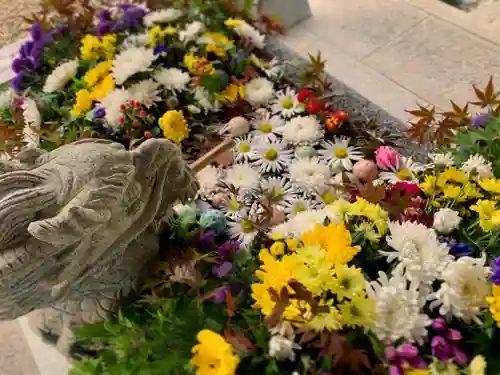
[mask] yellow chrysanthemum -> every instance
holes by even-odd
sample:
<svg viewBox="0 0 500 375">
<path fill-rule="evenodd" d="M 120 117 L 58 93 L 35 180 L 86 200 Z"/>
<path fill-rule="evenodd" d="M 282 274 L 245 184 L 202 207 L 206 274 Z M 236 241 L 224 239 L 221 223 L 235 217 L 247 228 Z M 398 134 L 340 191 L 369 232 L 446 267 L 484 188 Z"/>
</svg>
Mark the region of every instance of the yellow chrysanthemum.
<svg viewBox="0 0 500 375">
<path fill-rule="evenodd" d="M 93 100 L 98 100 L 102 99 L 107 96 L 108 93 L 115 88 L 115 84 L 114 80 L 112 76 L 108 74 L 108 75 L 94 87 L 91 93 L 91 96 Z"/>
<path fill-rule="evenodd" d="M 74 116 L 78 116 L 83 113 L 86 112 L 92 108 L 92 102 L 93 102 L 91 94 L 88 90 L 84 89 L 77 91 L 76 95 L 76 100 L 74 105 L 73 106 L 71 113 Z"/>
<path fill-rule="evenodd" d="M 438 187 L 442 188 L 450 183 L 461 184 L 465 184 L 469 180 L 467 175 L 465 172 L 457 170 L 455 167 L 449 167 L 444 171 L 440 173 L 437 179 L 436 183 Z"/>
<path fill-rule="evenodd" d="M 469 375 L 485 375 L 485 373 L 487 365 L 485 358 L 481 355 L 476 355 L 472 360 L 469 365 Z"/>
<path fill-rule="evenodd" d="M 347 298 L 351 299 L 363 292 L 364 292 L 366 285 L 366 281 L 361 270 L 353 266 L 350 267 L 346 265 L 337 265 L 334 269 L 335 277 L 329 281 L 329 287 L 330 291 L 336 294 L 339 301 L 341 301 Z"/>
<path fill-rule="evenodd" d="M 286 246 L 284 242 L 280 241 L 276 241 L 270 248 L 270 253 L 275 256 L 280 256 L 285 254 Z"/>
<path fill-rule="evenodd" d="M 329 290 L 328 283 L 332 280 L 333 272 L 333 264 L 329 261 L 327 252 L 318 245 L 309 245 L 304 247 L 299 248 L 294 255 L 297 259 L 298 265 L 294 278 L 296 280 L 306 287 L 311 292 L 315 295 L 318 295 Z"/>
<path fill-rule="evenodd" d="M 494 178 L 487 178 L 479 181 L 479 183 L 480 187 L 490 193 L 495 194 L 500 194 L 500 182 L 498 179 Z"/>
<path fill-rule="evenodd" d="M 334 306 L 330 306 L 330 309 L 328 313 L 320 313 L 315 315 L 312 320 L 307 323 L 307 326 L 313 329 L 318 332 L 329 330 L 327 331 L 333 331 L 340 330 L 343 326 L 342 321 L 342 317 L 340 313 Z"/>
<path fill-rule="evenodd" d="M 207 52 L 211 52 L 215 54 L 220 57 L 223 57 L 227 55 L 227 49 L 232 47 L 233 43 L 227 36 L 222 33 L 214 32 L 208 32 L 203 34 L 202 38 L 207 42 L 206 49 Z"/>
<path fill-rule="evenodd" d="M 485 231 L 488 232 L 496 228 L 500 225 L 500 210 L 497 210 L 496 206 L 496 202 L 491 200 L 478 200 L 475 205 L 471 205 L 470 208 L 473 211 L 477 212 L 479 215 L 481 228 Z"/>
<path fill-rule="evenodd" d="M 347 216 L 362 216 L 366 218 L 376 226 L 380 235 L 384 235 L 388 229 L 388 225 L 389 217 L 388 212 L 383 209 L 380 205 L 376 204 L 370 202 L 365 199 L 358 197 L 356 201 L 348 206 L 347 211 Z"/>
<path fill-rule="evenodd" d="M 227 85 L 225 89 L 222 93 L 216 95 L 217 100 L 221 101 L 222 102 L 230 102 L 228 103 L 234 102 L 239 99 L 244 97 L 245 93 L 245 89 L 243 85 L 231 83 L 232 84 Z"/>
<path fill-rule="evenodd" d="M 234 375 L 240 360 L 238 356 L 233 352 L 233 348 L 221 335 L 209 330 L 202 330 L 197 335 L 197 339 L 199 343 L 192 348 L 192 351 L 194 355 L 191 360 L 191 364 L 197 367 L 196 375 Z"/>
<path fill-rule="evenodd" d="M 500 329 L 500 285 L 493 284 L 492 287 L 492 296 L 487 298 L 487 301 L 489 305 L 489 309 L 492 315 L 493 319 L 497 322 L 497 325 Z"/>
<path fill-rule="evenodd" d="M 164 137 L 177 143 L 179 143 L 187 137 L 189 133 L 189 129 L 186 121 L 182 112 L 183 111 L 170 110 L 165 113 L 159 120 L 159 125 L 163 132 Z"/>
<path fill-rule="evenodd" d="M 116 36 L 111 34 L 110 35 L 106 35 L 101 38 L 88 34 L 82 39 L 82 44 L 80 48 L 80 52 L 82 60 L 96 60 L 100 58 L 104 58 L 110 61 L 114 56 L 116 49 Z"/>
<path fill-rule="evenodd" d="M 362 327 L 368 327 L 372 325 L 376 314 L 374 300 L 368 297 L 364 291 L 340 304 L 339 307 L 342 317 L 342 324 L 353 327 L 357 326 Z"/>
<path fill-rule="evenodd" d="M 177 29 L 171 26 L 164 28 L 158 25 L 157 25 L 150 29 L 148 33 L 148 37 L 149 43 L 151 47 L 155 47 L 159 44 L 163 43 L 166 36 L 170 35 L 174 35 L 177 31 Z"/>
<path fill-rule="evenodd" d="M 326 260 L 333 265 L 344 264 L 352 260 L 355 255 L 361 250 L 360 246 L 351 246 L 352 240 L 350 232 L 346 229 L 345 225 L 342 221 L 341 223 L 331 223 L 327 226 L 323 226 L 319 224 L 316 225 L 313 231 L 304 232 L 302 235 L 302 240 L 305 245 L 317 245 L 326 250 Z"/>
<path fill-rule="evenodd" d="M 437 194 L 440 190 L 440 189 L 437 185 L 437 177 L 433 175 L 426 175 L 424 178 L 424 182 L 419 185 L 420 188 L 426 195 L 431 196 Z"/>
<path fill-rule="evenodd" d="M 86 86 L 90 88 L 97 84 L 101 79 L 108 75 L 110 70 L 112 66 L 112 60 L 108 60 L 98 64 L 93 68 L 86 72 L 84 79 Z"/>
<path fill-rule="evenodd" d="M 412 368 L 408 369 L 405 369 L 404 371 L 404 375 L 429 375 L 429 371 L 427 369 L 423 369 Z"/>
</svg>

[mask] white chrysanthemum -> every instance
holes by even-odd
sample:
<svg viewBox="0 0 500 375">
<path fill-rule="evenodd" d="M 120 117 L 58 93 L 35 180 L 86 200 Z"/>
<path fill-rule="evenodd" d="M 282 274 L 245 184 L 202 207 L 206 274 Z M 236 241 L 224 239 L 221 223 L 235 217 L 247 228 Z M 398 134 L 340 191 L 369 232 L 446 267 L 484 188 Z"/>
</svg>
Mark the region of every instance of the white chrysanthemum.
<svg viewBox="0 0 500 375">
<path fill-rule="evenodd" d="M 243 218 L 233 222 L 228 222 L 229 230 L 229 236 L 240 241 L 242 246 L 245 247 L 249 245 L 253 241 L 255 237 L 258 233 L 258 229 L 254 223 L 249 220 Z"/>
<path fill-rule="evenodd" d="M 23 129 L 23 141 L 26 145 L 26 148 L 37 148 L 40 143 L 40 136 L 39 132 L 42 120 L 41 115 L 34 100 L 29 98 L 25 98 L 22 105 L 24 126 Z"/>
<path fill-rule="evenodd" d="M 272 103 L 271 109 L 273 113 L 277 113 L 286 118 L 289 118 L 299 113 L 304 111 L 304 107 L 298 101 L 296 92 L 289 87 L 287 87 L 285 91 L 280 91 L 276 93 L 276 99 Z"/>
<path fill-rule="evenodd" d="M 488 277 L 491 269 L 485 265 L 486 260 L 486 256 L 483 252 L 482 258 L 462 257 L 448 265 L 442 273 L 440 278 L 443 282 L 438 290 L 428 296 L 428 300 L 433 300 L 430 305 L 431 309 L 440 306 L 439 311 L 440 315 L 459 318 L 469 322 L 483 312 L 487 306 L 486 299 L 490 294 L 490 287 L 488 281 Z"/>
<path fill-rule="evenodd" d="M 134 34 L 130 35 L 124 40 L 123 44 L 123 48 L 142 47 L 146 47 L 149 43 L 149 35 L 146 33 L 142 33 L 140 34 Z"/>
<path fill-rule="evenodd" d="M 135 99 L 133 100 L 139 101 L 147 108 L 151 107 L 155 102 L 162 100 L 162 99 L 158 94 L 160 93 L 159 84 L 151 79 L 147 79 L 139 82 L 133 85 L 129 89 L 130 99 Z"/>
<path fill-rule="evenodd" d="M 117 56 L 115 58 L 112 64 L 112 75 L 117 85 L 121 85 L 130 77 L 139 72 L 148 72 L 152 63 L 155 61 L 156 57 L 152 51 L 154 50 L 143 47 L 133 47 L 123 51 Z"/>
<path fill-rule="evenodd" d="M 324 133 L 318 120 L 313 116 L 306 116 L 304 117 L 296 117 L 287 122 L 281 129 L 281 134 L 285 140 L 296 145 L 301 144 L 314 144 L 324 137 Z"/>
<path fill-rule="evenodd" d="M 334 137 L 333 143 L 327 141 L 322 143 L 323 149 L 319 151 L 319 153 L 331 167 L 334 172 L 337 173 L 342 172 L 343 169 L 348 171 L 352 170 L 354 162 L 362 159 L 363 155 L 357 147 L 349 146 L 350 138 L 342 137 Z"/>
<path fill-rule="evenodd" d="M 215 112 L 220 110 L 221 106 L 220 102 L 214 99 L 207 90 L 198 85 L 194 91 L 194 98 L 201 107 L 207 112 Z"/>
<path fill-rule="evenodd" d="M 252 164 L 260 168 L 261 172 L 265 173 L 270 172 L 275 173 L 279 173 L 285 170 L 290 163 L 292 156 L 292 150 L 287 149 L 288 144 L 280 140 L 276 140 L 272 141 L 263 141 L 256 143 L 255 147 L 256 149 L 256 159 Z"/>
<path fill-rule="evenodd" d="M 277 202 L 281 205 L 286 205 L 285 201 L 286 202 L 292 201 L 296 193 L 295 189 L 287 178 L 282 176 L 278 177 L 273 177 L 264 178 L 260 184 L 260 188 L 263 196 L 270 198 L 273 202 Z"/>
<path fill-rule="evenodd" d="M 294 216 L 290 218 L 287 222 L 276 226 L 272 229 L 272 234 L 281 234 L 285 236 L 291 236 L 295 238 L 300 239 L 303 232 L 313 230 L 316 224 L 323 224 L 327 218 L 331 219 L 330 218 L 329 212 L 323 209 L 321 210 L 315 210 L 299 212 Z"/>
<path fill-rule="evenodd" d="M 436 166 L 449 167 L 454 165 L 455 164 L 455 160 L 453 156 L 450 152 L 446 153 L 433 153 L 429 154 L 429 158 L 430 158 L 432 162 L 432 166 Z"/>
<path fill-rule="evenodd" d="M 470 156 L 468 160 L 462 165 L 460 169 L 466 173 L 469 174 L 476 172 L 480 179 L 493 177 L 491 162 L 489 162 L 482 156 L 478 154 Z"/>
<path fill-rule="evenodd" d="M 385 340 L 389 340 L 393 342 L 403 338 L 411 342 L 415 341 L 421 344 L 427 335 L 427 327 L 433 322 L 422 310 L 425 304 L 425 299 L 419 291 L 419 287 L 417 283 L 412 283 L 408 284 L 406 280 L 396 275 L 389 280 L 385 273 L 379 271 L 379 279 L 370 283 L 367 288 L 367 295 L 375 301 L 376 318 L 371 329 L 380 341 Z"/>
<path fill-rule="evenodd" d="M 387 181 L 393 184 L 400 182 L 418 183 L 417 174 L 422 169 L 421 165 L 415 162 L 410 158 L 405 157 L 401 156 L 399 162 L 399 168 L 395 171 L 383 171 L 379 173 L 379 178 L 385 181 Z"/>
<path fill-rule="evenodd" d="M 260 173 L 254 168 L 250 165 L 245 163 L 246 164 L 237 164 L 227 169 L 225 178 L 225 182 L 245 192 L 258 188 L 260 176 Z"/>
<path fill-rule="evenodd" d="M 181 10 L 173 8 L 168 8 L 160 10 L 151 12 L 144 17 L 144 24 L 148 27 L 150 27 L 157 23 L 169 23 L 174 21 L 181 17 L 184 14 Z"/>
<path fill-rule="evenodd" d="M 259 77 L 261 78 L 255 78 L 249 81 L 245 86 L 245 98 L 251 105 L 255 106 L 259 106 L 266 105 L 272 99 L 274 94 L 274 90 L 273 83 L 265 78 Z"/>
<path fill-rule="evenodd" d="M 294 185 L 298 187 L 301 191 L 314 193 L 316 191 L 325 187 L 331 183 L 331 172 L 329 166 L 317 158 L 311 158 L 309 159 L 301 159 L 295 160 L 290 164 L 289 169 L 290 177 Z"/>
<path fill-rule="evenodd" d="M 433 228 L 440 233 L 444 234 L 448 234 L 458 227 L 462 219 L 457 211 L 453 210 L 449 208 L 440 208 L 434 215 L 433 224 Z"/>
<path fill-rule="evenodd" d="M 78 60 L 74 60 L 61 64 L 54 69 L 47 78 L 43 88 L 43 92 L 47 93 L 51 93 L 60 90 L 65 87 L 68 82 L 75 76 L 78 68 Z"/>
<path fill-rule="evenodd" d="M 203 195 L 212 193 L 216 188 L 221 176 L 220 175 L 220 170 L 213 166 L 207 166 L 197 173 L 197 178 L 200 185 L 199 193 Z"/>
<path fill-rule="evenodd" d="M 269 341 L 269 356 L 273 357 L 280 361 L 286 360 L 295 361 L 295 349 L 301 349 L 301 346 L 297 344 L 293 341 L 293 337 L 290 339 L 281 335 L 273 335 Z"/>
<path fill-rule="evenodd" d="M 248 40 L 251 44 L 260 49 L 264 48 L 265 44 L 265 35 L 262 34 L 256 29 L 245 21 L 241 20 L 238 20 L 238 25 L 234 29 L 240 36 Z"/>
<path fill-rule="evenodd" d="M 277 139 L 276 134 L 280 129 L 283 125 L 283 121 L 280 116 L 272 116 L 268 113 L 263 116 L 253 119 L 251 122 L 252 127 L 255 129 L 252 133 L 257 139 L 262 140 L 267 140 L 271 141 Z"/>
<path fill-rule="evenodd" d="M 256 155 L 255 144 L 254 140 L 252 136 L 247 136 L 235 140 L 235 143 L 233 149 L 233 154 L 234 162 L 250 162 L 256 159 Z"/>
<path fill-rule="evenodd" d="M 176 91 L 181 91 L 185 90 L 187 85 L 191 79 L 189 74 L 177 68 L 170 68 L 168 69 L 163 69 L 156 73 L 154 77 L 155 80 L 169 90 Z"/>
<path fill-rule="evenodd" d="M 312 211 L 318 209 L 317 203 L 311 199 L 305 198 L 299 196 L 295 196 L 285 202 L 284 201 L 285 210 L 286 214 L 292 217 L 296 216 L 300 212 Z"/>
<path fill-rule="evenodd" d="M 117 129 L 120 125 L 121 110 L 120 107 L 121 104 L 126 104 L 130 99 L 130 94 L 127 90 L 121 89 L 115 89 L 108 93 L 100 102 L 102 106 L 105 110 L 105 118 L 107 122 L 112 128 Z"/>
<path fill-rule="evenodd" d="M 181 41 L 185 43 L 194 39 L 204 30 L 204 24 L 199 21 L 193 21 L 185 26 L 185 28 L 179 32 L 179 38 Z"/>
<path fill-rule="evenodd" d="M 424 225 L 411 222 L 391 222 L 389 225 L 391 235 L 386 238 L 387 244 L 395 251 L 381 251 L 379 252 L 387 257 L 387 263 L 395 261 L 399 262 L 394 270 L 400 271 L 410 282 L 430 284 L 438 278 L 451 259 L 447 245 L 439 242 L 436 233 L 433 229 L 428 228 Z"/>
</svg>

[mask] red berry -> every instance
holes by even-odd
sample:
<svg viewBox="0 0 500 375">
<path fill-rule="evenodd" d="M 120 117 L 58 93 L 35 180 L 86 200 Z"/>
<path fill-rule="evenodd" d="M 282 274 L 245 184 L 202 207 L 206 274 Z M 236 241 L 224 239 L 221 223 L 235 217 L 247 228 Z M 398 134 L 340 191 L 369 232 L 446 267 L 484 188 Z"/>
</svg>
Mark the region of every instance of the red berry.
<svg viewBox="0 0 500 375">
<path fill-rule="evenodd" d="M 335 116 L 342 122 L 346 120 L 347 120 L 348 116 L 346 112 L 344 111 L 339 111 L 335 113 Z"/>
<path fill-rule="evenodd" d="M 134 100 L 130 100 L 129 102 L 129 106 L 132 106 L 130 107 L 134 106 Z"/>
<path fill-rule="evenodd" d="M 121 104 L 120 107 L 121 110 L 124 111 L 125 111 L 127 107 L 126 106 L 125 104 Z"/>
<path fill-rule="evenodd" d="M 134 119 L 132 123 L 132 125 L 134 128 L 138 128 L 140 125 L 140 121 L 136 119 Z"/>
<path fill-rule="evenodd" d="M 329 103 L 325 104 L 324 109 L 326 110 L 330 110 L 331 109 L 331 105 L 332 104 Z"/>
<path fill-rule="evenodd" d="M 152 136 L 151 132 L 149 131 L 145 131 L 144 134 L 145 137 L 148 138 Z"/>
<path fill-rule="evenodd" d="M 301 89 L 297 96 L 297 100 L 301 103 L 303 103 L 305 100 L 310 98 L 313 94 L 313 93 L 311 90 L 304 88 L 302 89 Z"/>
<path fill-rule="evenodd" d="M 319 100 L 316 98 L 312 98 L 307 102 L 305 106 L 308 112 L 314 114 L 316 114 L 322 111 L 324 107 L 320 100 Z"/>
<path fill-rule="evenodd" d="M 120 120 L 119 118 L 120 124 L 123 124 L 125 121 L 125 117 L 124 116 L 120 116 Z"/>
<path fill-rule="evenodd" d="M 136 101 L 135 103 L 135 107 L 140 108 L 141 106 L 141 102 L 140 101 Z"/>
<path fill-rule="evenodd" d="M 139 116 L 142 117 L 146 117 L 147 113 L 143 110 L 142 110 L 139 112 Z"/>
</svg>

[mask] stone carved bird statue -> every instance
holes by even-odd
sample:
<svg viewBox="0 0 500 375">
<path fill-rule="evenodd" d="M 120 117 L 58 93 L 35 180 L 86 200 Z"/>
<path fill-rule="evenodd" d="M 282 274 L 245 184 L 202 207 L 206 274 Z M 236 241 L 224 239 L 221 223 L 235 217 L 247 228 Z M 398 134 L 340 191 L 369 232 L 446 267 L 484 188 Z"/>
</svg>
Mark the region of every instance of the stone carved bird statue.
<svg viewBox="0 0 500 375">
<path fill-rule="evenodd" d="M 159 250 L 156 235 L 160 224 L 169 215 L 174 204 L 194 197 L 198 189 L 198 183 L 194 174 L 184 161 L 178 146 L 163 139 L 149 139 L 130 152 L 120 144 L 98 139 L 88 139 L 62 146 L 53 151 L 27 150 L 19 154 L 16 162 L 0 161 L 0 320 L 14 319 L 31 312 L 30 323 L 43 333 L 53 337 L 58 349 L 69 355 L 72 329 L 82 324 L 104 319 L 115 310 L 120 299 L 137 287 L 147 263 L 156 256 Z"/>
</svg>

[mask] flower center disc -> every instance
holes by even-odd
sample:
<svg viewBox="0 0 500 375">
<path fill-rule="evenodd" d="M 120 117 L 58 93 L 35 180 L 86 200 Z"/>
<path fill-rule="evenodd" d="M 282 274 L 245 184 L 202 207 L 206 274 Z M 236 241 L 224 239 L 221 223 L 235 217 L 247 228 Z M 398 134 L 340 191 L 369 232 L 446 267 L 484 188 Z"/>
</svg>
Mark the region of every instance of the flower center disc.
<svg viewBox="0 0 500 375">
<path fill-rule="evenodd" d="M 259 130 L 264 133 L 270 133 L 272 130 L 272 125 L 268 123 L 264 123 L 260 125 Z"/>
<path fill-rule="evenodd" d="M 245 143 L 244 143 L 239 146 L 240 153 L 241 152 L 245 153 L 250 151 L 251 149 L 250 145 Z"/>
<path fill-rule="evenodd" d="M 264 153 L 264 157 L 268 160 L 272 161 L 276 160 L 278 156 L 278 151 L 277 153 L 276 149 L 269 149 Z"/>
<path fill-rule="evenodd" d="M 253 224 L 250 222 L 244 219 L 241 222 L 241 226 L 242 230 L 246 233 L 252 232 L 254 228 Z"/>
<path fill-rule="evenodd" d="M 292 99 L 288 98 L 284 98 L 286 99 L 283 99 L 282 103 L 282 107 L 285 109 L 291 109 L 293 107 L 293 103 Z"/>
<path fill-rule="evenodd" d="M 346 158 L 348 155 L 347 149 L 340 147 L 334 151 L 334 156 L 338 158 Z"/>
<path fill-rule="evenodd" d="M 407 181 L 412 179 L 412 176 L 410 172 L 406 169 L 402 169 L 396 173 L 396 176 L 401 180 Z"/>
</svg>

